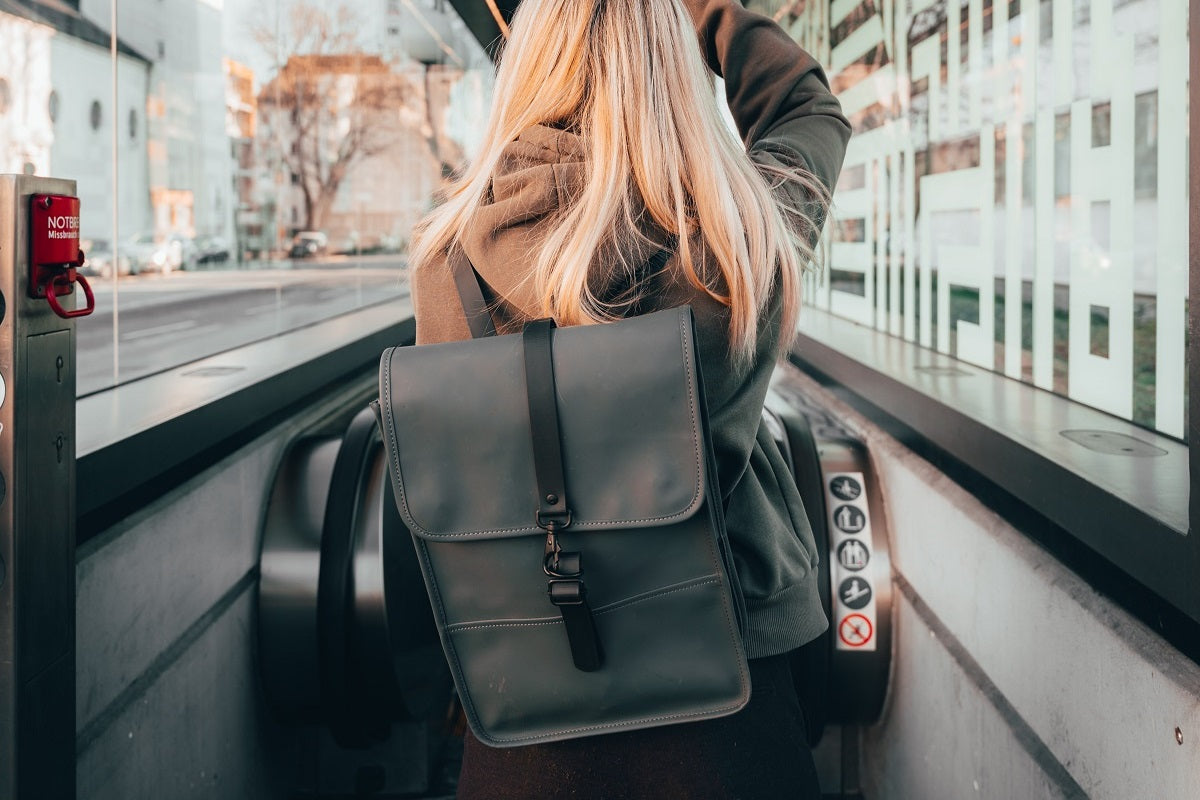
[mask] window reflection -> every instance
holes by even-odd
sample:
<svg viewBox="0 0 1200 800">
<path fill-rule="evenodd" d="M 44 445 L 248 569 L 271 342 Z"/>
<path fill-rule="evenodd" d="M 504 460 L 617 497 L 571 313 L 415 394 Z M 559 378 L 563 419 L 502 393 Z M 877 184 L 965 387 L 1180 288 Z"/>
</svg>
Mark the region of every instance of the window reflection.
<svg viewBox="0 0 1200 800">
<path fill-rule="evenodd" d="M 856 132 L 835 197 L 834 218 L 846 221 L 827 230 L 830 268 L 813 280 L 806 297 L 820 307 L 1182 438 L 1186 437 L 1187 169 L 1187 4 L 1160 0 L 864 0 L 858 3 L 758 0 L 749 5 L 774 17 L 822 62 Z"/>
<path fill-rule="evenodd" d="M 114 30 L 110 0 L 9 0 L 0 7 L 0 170 L 76 179 L 88 273 L 97 291 L 97 313 L 79 322 L 79 392 L 88 393 L 369 304 L 400 301 L 405 295 L 405 255 L 412 225 L 429 207 L 442 178 L 462 164 L 489 104 L 492 64 L 447 3 L 417 0 L 120 0 Z"/>
</svg>

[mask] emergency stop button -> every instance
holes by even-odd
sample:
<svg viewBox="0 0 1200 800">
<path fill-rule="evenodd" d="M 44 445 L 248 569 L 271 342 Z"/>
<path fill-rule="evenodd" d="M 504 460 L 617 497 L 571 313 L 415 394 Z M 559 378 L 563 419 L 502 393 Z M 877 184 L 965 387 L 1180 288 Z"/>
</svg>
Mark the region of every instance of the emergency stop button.
<svg viewBox="0 0 1200 800">
<path fill-rule="evenodd" d="M 80 251 L 79 243 L 80 215 L 80 198 L 63 195 L 33 195 L 31 203 L 31 261 L 36 265 L 78 266 Z"/>
</svg>

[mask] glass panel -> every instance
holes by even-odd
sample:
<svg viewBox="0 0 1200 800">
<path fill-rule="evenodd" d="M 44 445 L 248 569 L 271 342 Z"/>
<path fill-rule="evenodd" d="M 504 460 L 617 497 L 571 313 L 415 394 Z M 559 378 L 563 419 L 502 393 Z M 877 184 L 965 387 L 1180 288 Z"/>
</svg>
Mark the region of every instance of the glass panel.
<svg viewBox="0 0 1200 800">
<path fill-rule="evenodd" d="M 1187 190 L 1187 3 L 1164 0 L 798 0 L 752 0 L 750 6 L 777 19 L 825 66 L 855 130 L 833 210 L 837 223 L 826 228 L 827 268 L 807 286 L 809 302 L 841 315 L 1061 394 L 1178 438 L 1186 438 Z"/>
<path fill-rule="evenodd" d="M 405 255 L 412 224 L 429 208 L 438 185 L 472 152 L 490 102 L 492 63 L 444 0 L 127 0 L 118 3 L 114 28 L 110 0 L 15 1 L 0 6 L 0 171 L 34 173 L 78 180 L 87 275 L 96 289 L 97 313 L 79 322 L 79 393 L 85 394 L 364 306 L 406 298 Z"/>
</svg>

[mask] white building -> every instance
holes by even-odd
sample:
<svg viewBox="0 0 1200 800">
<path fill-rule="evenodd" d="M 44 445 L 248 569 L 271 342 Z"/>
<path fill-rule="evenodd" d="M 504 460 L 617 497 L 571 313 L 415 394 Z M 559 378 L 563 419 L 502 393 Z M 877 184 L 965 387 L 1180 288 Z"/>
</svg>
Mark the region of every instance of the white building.
<svg viewBox="0 0 1200 800">
<path fill-rule="evenodd" d="M 152 228 L 159 236 L 175 231 L 187 235 L 217 235 L 232 241 L 234 228 L 233 169 L 225 127 L 226 78 L 223 67 L 222 12 L 221 0 L 121 0 L 117 6 L 117 28 L 122 40 L 151 60 L 146 110 L 148 168 L 151 202 L 154 213 Z M 96 20 L 109 20 L 110 0 L 79 0 L 83 15 Z"/>
<path fill-rule="evenodd" d="M 0 2 L 0 171 L 11 173 L 27 173 L 48 174 L 53 134 L 48 108 L 51 86 L 50 40 L 55 34 L 55 29 L 31 14 L 27 16 L 14 3 Z"/>
<path fill-rule="evenodd" d="M 81 232 L 84 239 L 112 239 L 113 227 L 113 182 L 118 186 L 117 214 L 122 238 L 145 230 L 151 224 L 145 115 L 150 62 L 121 40 L 117 49 L 117 107 L 112 104 L 112 64 L 108 32 L 63 4 L 51 7 L 0 0 L 0 171 L 45 175 L 76 180 L 81 201 Z M 114 125 L 117 131 L 115 176 L 113 163 Z"/>
</svg>

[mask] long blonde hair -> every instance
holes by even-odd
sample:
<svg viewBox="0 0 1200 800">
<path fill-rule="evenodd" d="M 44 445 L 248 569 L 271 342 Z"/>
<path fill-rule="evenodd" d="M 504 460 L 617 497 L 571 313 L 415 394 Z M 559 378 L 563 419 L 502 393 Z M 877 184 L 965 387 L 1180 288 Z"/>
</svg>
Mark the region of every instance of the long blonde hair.
<svg viewBox="0 0 1200 800">
<path fill-rule="evenodd" d="M 721 116 L 710 74 L 703 62 L 692 22 L 679 0 L 523 0 L 513 18 L 510 37 L 498 68 L 492 111 L 479 157 L 446 189 L 445 198 L 416 228 L 412 258 L 416 265 L 441 255 L 458 239 L 485 198 L 491 177 L 506 146 L 532 125 L 550 123 L 578 131 L 584 144 L 584 182 L 577 195 L 544 228 L 544 237 L 533 245 L 531 280 L 543 314 L 567 325 L 613 320 L 615 308 L 595 291 L 597 274 L 633 276 L 637 263 L 598 264 L 600 252 L 619 261 L 638 243 L 645 243 L 646 222 L 678 238 L 679 263 L 688 282 L 729 307 L 730 346 L 738 361 L 748 360 L 754 351 L 760 318 L 774 290 L 782 292 L 783 347 L 790 343 L 800 305 L 802 268 L 813 259 L 816 231 L 812 218 L 823 211 L 827 195 L 813 176 L 800 168 L 766 170 L 753 162 Z M 698 231 L 719 270 L 698 271 L 690 237 Z M 797 182 L 803 191 L 771 191 L 785 181 Z M 788 203 L 787 196 L 805 198 L 801 203 Z"/>
</svg>

